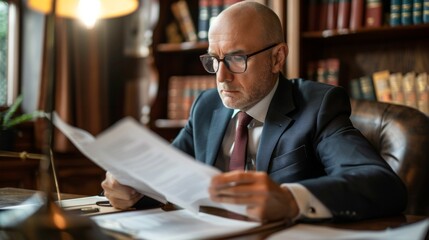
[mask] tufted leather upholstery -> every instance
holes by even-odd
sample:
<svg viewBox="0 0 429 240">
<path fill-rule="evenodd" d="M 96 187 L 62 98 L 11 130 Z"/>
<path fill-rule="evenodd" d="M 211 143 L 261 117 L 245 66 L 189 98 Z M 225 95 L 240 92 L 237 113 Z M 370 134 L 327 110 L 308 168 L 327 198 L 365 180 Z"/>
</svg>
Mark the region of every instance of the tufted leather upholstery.
<svg viewBox="0 0 429 240">
<path fill-rule="evenodd" d="M 429 118 L 425 115 L 417 110 L 408 107 L 397 105 L 371 101 L 355 100 L 351 100 L 352 110 L 351 120 L 356 128 L 360 130 L 362 133 L 380 153 L 381 155 L 404 182 L 408 189 L 408 204 L 405 213 L 416 215 L 429 215 Z"/>
</svg>

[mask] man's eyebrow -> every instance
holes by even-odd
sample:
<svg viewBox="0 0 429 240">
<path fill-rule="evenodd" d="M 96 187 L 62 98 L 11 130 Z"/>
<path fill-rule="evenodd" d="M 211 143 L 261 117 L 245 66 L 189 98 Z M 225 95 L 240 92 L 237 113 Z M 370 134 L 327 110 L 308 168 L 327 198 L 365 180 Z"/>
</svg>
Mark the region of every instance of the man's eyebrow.
<svg viewBox="0 0 429 240">
<path fill-rule="evenodd" d="M 223 55 L 230 55 L 239 54 L 243 54 L 246 52 L 242 50 L 236 50 L 229 52 Z M 214 56 L 218 56 L 216 53 L 212 52 L 211 53 L 209 49 L 207 52 L 207 54 Z"/>
</svg>

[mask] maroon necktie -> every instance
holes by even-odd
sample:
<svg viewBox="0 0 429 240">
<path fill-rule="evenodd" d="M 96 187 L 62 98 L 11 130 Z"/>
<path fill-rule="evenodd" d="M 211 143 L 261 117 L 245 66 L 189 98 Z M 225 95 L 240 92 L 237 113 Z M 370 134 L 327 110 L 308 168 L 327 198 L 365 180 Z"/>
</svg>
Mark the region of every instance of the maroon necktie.
<svg viewBox="0 0 429 240">
<path fill-rule="evenodd" d="M 240 111 L 238 114 L 238 125 L 236 129 L 235 139 L 234 143 L 234 147 L 231 156 L 230 160 L 229 169 L 230 171 L 237 170 L 244 170 L 245 165 L 246 153 L 248 138 L 248 131 L 247 127 L 250 122 L 253 118 L 244 112 Z"/>
</svg>

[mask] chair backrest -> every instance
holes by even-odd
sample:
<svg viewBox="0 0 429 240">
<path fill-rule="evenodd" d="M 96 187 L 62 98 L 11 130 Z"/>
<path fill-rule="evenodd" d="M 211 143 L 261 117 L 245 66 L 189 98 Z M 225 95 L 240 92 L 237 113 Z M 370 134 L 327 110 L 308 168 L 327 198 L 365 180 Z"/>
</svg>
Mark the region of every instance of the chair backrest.
<svg viewBox="0 0 429 240">
<path fill-rule="evenodd" d="M 400 177 L 408 188 L 408 204 L 405 213 L 416 215 L 429 215 L 429 118 L 418 110 L 409 107 L 373 101 L 355 100 L 351 100 L 352 110 L 351 120 L 355 127 L 361 131 L 362 133 L 379 152 L 384 159 Z"/>
</svg>

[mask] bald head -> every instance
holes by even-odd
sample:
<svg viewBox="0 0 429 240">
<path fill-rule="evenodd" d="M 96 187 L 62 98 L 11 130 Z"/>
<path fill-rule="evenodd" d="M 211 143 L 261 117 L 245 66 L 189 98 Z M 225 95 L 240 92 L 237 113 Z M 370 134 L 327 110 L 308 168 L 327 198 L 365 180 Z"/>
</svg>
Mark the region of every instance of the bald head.
<svg viewBox="0 0 429 240">
<path fill-rule="evenodd" d="M 260 3 L 248 1 L 242 1 L 231 6 L 221 12 L 212 24 L 210 28 L 209 33 L 226 30 L 227 27 L 234 27 L 233 33 L 238 35 L 245 34 L 250 38 L 257 40 L 259 39 L 267 44 L 284 42 L 283 30 L 279 19 L 275 12 L 274 12 L 268 7 Z"/>
</svg>

